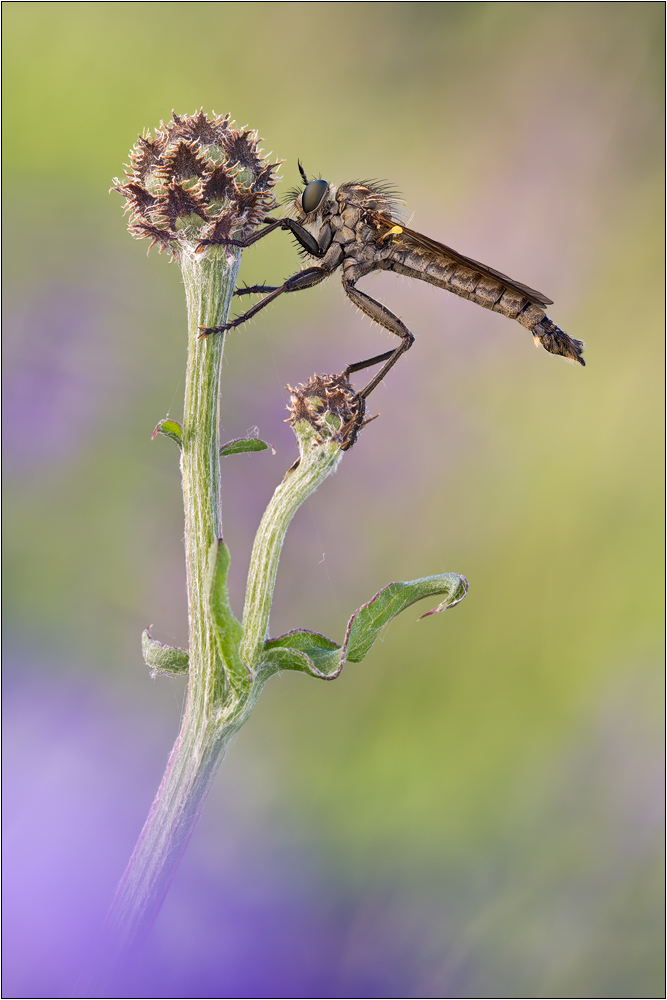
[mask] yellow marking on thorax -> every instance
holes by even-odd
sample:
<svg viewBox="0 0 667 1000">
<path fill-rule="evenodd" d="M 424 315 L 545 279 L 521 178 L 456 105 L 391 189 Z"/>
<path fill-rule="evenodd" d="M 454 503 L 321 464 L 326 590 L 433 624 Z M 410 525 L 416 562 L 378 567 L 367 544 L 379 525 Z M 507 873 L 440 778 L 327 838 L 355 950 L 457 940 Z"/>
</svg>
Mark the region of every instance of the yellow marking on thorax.
<svg viewBox="0 0 667 1000">
<path fill-rule="evenodd" d="M 403 233 L 403 228 L 398 225 L 394 225 L 393 227 L 380 237 L 380 242 L 381 242 L 392 236 L 399 235 Z"/>
</svg>

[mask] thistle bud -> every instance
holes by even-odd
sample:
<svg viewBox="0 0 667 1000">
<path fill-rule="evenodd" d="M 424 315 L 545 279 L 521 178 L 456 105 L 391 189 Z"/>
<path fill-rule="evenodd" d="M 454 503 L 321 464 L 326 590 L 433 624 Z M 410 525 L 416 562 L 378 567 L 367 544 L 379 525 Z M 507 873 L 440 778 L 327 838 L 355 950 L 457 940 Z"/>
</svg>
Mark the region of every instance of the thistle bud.
<svg viewBox="0 0 667 1000">
<path fill-rule="evenodd" d="M 287 387 L 291 394 L 290 416 L 287 420 L 296 431 L 298 422 L 306 421 L 316 433 L 307 435 L 313 447 L 330 441 L 339 444 L 343 451 L 348 449 L 355 441 L 364 416 L 364 400 L 357 395 L 349 381 L 342 375 L 313 375 L 305 385 L 301 384 L 298 388 Z"/>
<path fill-rule="evenodd" d="M 113 189 L 125 196 L 131 234 L 139 239 L 148 238 L 162 250 L 167 249 L 176 257 L 182 249 L 194 250 L 230 239 L 243 239 L 261 222 L 269 210 L 276 205 L 271 191 L 278 179 L 276 171 L 280 163 L 270 163 L 258 147 L 257 132 L 234 128 L 229 116 L 208 115 L 201 111 L 193 116 L 173 114 L 172 120 L 156 129 L 154 138 L 148 131 L 141 135 L 131 151 L 124 181 L 115 177 Z"/>
</svg>

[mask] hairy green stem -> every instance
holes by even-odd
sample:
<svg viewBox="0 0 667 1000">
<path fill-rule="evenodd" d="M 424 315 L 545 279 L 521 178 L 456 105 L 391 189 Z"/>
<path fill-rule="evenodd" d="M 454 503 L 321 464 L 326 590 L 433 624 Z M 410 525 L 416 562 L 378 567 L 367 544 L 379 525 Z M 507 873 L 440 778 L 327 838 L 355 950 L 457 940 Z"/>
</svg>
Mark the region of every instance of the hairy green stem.
<svg viewBox="0 0 667 1000">
<path fill-rule="evenodd" d="M 242 630 L 230 611 L 226 594 L 227 551 L 222 542 L 219 490 L 219 380 L 224 338 L 218 335 L 200 339 L 200 327 L 220 326 L 225 323 L 240 261 L 217 247 L 204 254 L 182 254 L 181 261 L 188 305 L 189 340 L 181 458 L 185 521 L 185 541 L 190 630 L 189 655 L 174 649 L 188 660 L 189 685 L 182 725 L 153 805 L 117 892 L 108 919 L 114 952 L 122 954 L 142 941 L 156 917 L 196 823 L 212 781 L 234 734 L 246 721 L 268 677 L 281 667 L 262 659 L 279 558 L 287 528 L 298 507 L 334 471 L 342 455 L 342 416 L 328 410 L 322 397 L 300 392 L 301 418 L 292 420 L 301 457 L 277 488 L 259 526 L 251 557 Z"/>
<path fill-rule="evenodd" d="M 297 467 L 289 471 L 275 492 L 263 516 L 255 538 L 246 590 L 243 624 L 244 634 L 240 649 L 242 659 L 249 664 L 258 663 L 267 634 L 270 610 L 280 555 L 285 535 L 290 522 L 299 507 L 336 468 L 342 456 L 340 441 L 322 441 L 310 423 L 302 419 L 294 427 L 302 456 Z"/>
<path fill-rule="evenodd" d="M 219 380 L 224 338 L 219 335 L 199 340 L 200 326 L 218 326 L 226 322 L 241 256 L 217 247 L 205 254 L 183 253 L 181 259 L 188 309 L 188 352 L 181 464 L 185 517 L 185 542 L 190 633 L 188 694 L 182 725 L 152 808 L 116 894 L 108 919 L 117 947 L 124 949 L 139 942 L 150 928 L 164 898 L 193 829 L 211 783 L 231 738 L 245 719 L 244 707 L 229 689 L 225 669 L 215 639 L 206 590 L 207 557 L 210 546 L 221 534 L 219 491 Z"/>
</svg>

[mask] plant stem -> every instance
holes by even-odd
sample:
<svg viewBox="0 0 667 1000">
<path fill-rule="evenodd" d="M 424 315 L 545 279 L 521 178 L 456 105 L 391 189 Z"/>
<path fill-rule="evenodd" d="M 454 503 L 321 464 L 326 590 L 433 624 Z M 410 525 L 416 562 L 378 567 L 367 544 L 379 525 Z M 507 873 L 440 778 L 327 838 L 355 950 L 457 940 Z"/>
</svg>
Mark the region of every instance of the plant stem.
<svg viewBox="0 0 667 1000">
<path fill-rule="evenodd" d="M 281 667 L 262 662 L 279 557 L 287 528 L 296 510 L 338 466 L 346 439 L 341 427 L 350 425 L 349 401 L 340 385 L 353 397 L 351 386 L 339 376 L 313 379 L 306 391 L 292 390 L 299 417 L 293 409 L 293 424 L 301 456 L 276 490 L 258 528 L 250 564 L 242 631 L 229 609 L 226 596 L 226 556 L 220 561 L 221 518 L 219 496 L 219 381 L 224 338 L 219 335 L 200 340 L 200 326 L 213 327 L 225 324 L 241 258 L 215 246 L 205 254 L 182 252 L 181 259 L 188 309 L 189 339 L 181 459 L 185 520 L 185 542 L 189 612 L 189 684 L 183 722 L 159 789 L 106 921 L 112 936 L 112 961 L 142 942 L 159 911 L 231 738 L 246 721 L 268 677 Z"/>
<path fill-rule="evenodd" d="M 222 534 L 219 494 L 219 383 L 224 337 L 220 335 L 199 339 L 200 326 L 213 327 L 225 324 L 240 263 L 240 254 L 213 247 L 206 253 L 182 252 L 181 263 L 188 307 L 188 351 L 181 462 L 185 520 L 185 545 L 189 615 L 189 684 L 183 721 L 156 798 L 111 907 L 108 923 L 114 937 L 114 948 L 122 952 L 142 941 L 160 908 L 195 825 L 214 776 L 231 739 L 244 720 L 251 705 L 242 703 L 227 681 L 223 663 L 215 641 L 205 584 L 208 548 Z"/>
<path fill-rule="evenodd" d="M 298 508 L 336 468 L 343 454 L 338 440 L 321 441 L 313 427 L 307 422 L 302 420 L 294 426 L 302 456 L 298 466 L 289 471 L 275 492 L 263 516 L 254 541 L 246 590 L 243 624 L 243 638 L 240 648 L 241 658 L 248 664 L 256 664 L 260 657 L 267 634 L 270 611 L 280 555 L 287 528 Z"/>
</svg>

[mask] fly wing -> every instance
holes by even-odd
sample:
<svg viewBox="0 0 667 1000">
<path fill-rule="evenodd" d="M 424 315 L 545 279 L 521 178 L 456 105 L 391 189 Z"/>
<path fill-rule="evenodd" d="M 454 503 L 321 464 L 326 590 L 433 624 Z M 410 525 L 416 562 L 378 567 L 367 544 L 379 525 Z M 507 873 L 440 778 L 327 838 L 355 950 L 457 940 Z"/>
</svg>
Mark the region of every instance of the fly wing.
<svg viewBox="0 0 667 1000">
<path fill-rule="evenodd" d="M 397 231 L 391 235 L 397 246 L 415 247 L 425 251 L 437 257 L 451 260 L 473 271 L 492 278 L 508 288 L 513 289 L 533 303 L 539 306 L 547 306 L 554 302 L 541 293 L 512 279 L 496 270 L 462 255 L 450 248 L 417 232 L 380 217 L 375 218 L 380 227 L 386 230 L 382 238 L 389 235 L 391 228 Z"/>
</svg>

